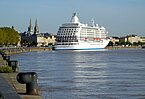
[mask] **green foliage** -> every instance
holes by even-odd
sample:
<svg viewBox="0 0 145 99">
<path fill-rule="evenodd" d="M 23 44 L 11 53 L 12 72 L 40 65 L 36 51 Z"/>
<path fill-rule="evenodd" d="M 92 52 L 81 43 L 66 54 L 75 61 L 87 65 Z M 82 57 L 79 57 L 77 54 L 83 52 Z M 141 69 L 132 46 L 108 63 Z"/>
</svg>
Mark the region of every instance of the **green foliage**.
<svg viewBox="0 0 145 99">
<path fill-rule="evenodd" d="M 119 42 L 120 45 L 126 45 L 126 42 Z"/>
<path fill-rule="evenodd" d="M 132 43 L 128 41 L 127 40 L 126 45 L 132 45 Z"/>
<path fill-rule="evenodd" d="M 143 46 L 145 43 L 139 41 L 138 44 L 139 45 Z"/>
<path fill-rule="evenodd" d="M 17 45 L 17 44 L 19 40 L 19 36 L 18 32 L 11 28 L 7 27 L 0 27 L 0 45 L 6 45 L 4 46 L 11 45 Z"/>
<path fill-rule="evenodd" d="M 113 46 L 113 42 L 111 40 L 108 45 L 109 46 Z"/>
<path fill-rule="evenodd" d="M 9 66 L 0 66 L 0 73 L 9 73 L 13 72 L 12 68 Z"/>
<path fill-rule="evenodd" d="M 115 42 L 115 45 L 118 46 L 119 44 L 119 42 Z"/>
<path fill-rule="evenodd" d="M 133 44 L 130 42 L 129 41 L 125 42 L 121 41 L 122 42 L 115 42 L 115 45 L 122 45 L 120 46 L 124 45 L 135 46 L 139 46 L 140 44 L 140 46 L 144 45 L 144 43 L 139 41 L 140 42 L 134 42 Z"/>
</svg>

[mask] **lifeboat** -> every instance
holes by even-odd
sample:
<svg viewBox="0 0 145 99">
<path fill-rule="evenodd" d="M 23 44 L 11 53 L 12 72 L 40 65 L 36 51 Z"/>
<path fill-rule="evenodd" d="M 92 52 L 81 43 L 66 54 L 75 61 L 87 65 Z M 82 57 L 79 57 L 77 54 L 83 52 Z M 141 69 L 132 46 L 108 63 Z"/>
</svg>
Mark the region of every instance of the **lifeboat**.
<svg viewBox="0 0 145 99">
<path fill-rule="evenodd" d="M 87 41 L 88 39 L 89 38 L 84 38 L 84 41 Z"/>
<path fill-rule="evenodd" d="M 98 41 L 102 39 L 100 38 L 94 38 L 94 41 Z"/>
</svg>

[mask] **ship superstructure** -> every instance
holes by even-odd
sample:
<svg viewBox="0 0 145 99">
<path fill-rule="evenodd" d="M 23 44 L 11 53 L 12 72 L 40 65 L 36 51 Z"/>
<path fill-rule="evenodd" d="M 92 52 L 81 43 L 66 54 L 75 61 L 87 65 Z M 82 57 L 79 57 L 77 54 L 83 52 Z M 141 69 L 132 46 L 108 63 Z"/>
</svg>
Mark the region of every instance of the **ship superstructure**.
<svg viewBox="0 0 145 99">
<path fill-rule="evenodd" d="M 90 27 L 88 24 L 84 24 L 80 23 L 79 18 L 78 18 L 76 13 L 74 13 L 71 19 L 71 22 L 63 24 L 62 25 L 59 29 L 57 35 L 57 41 L 56 48 L 54 49 L 69 50 L 92 50 L 100 48 L 104 48 L 108 45 L 109 41 L 108 37 L 108 33 L 105 28 L 101 26 L 101 28 L 98 24 L 94 24 L 94 22 L 91 23 L 93 23 Z"/>
</svg>

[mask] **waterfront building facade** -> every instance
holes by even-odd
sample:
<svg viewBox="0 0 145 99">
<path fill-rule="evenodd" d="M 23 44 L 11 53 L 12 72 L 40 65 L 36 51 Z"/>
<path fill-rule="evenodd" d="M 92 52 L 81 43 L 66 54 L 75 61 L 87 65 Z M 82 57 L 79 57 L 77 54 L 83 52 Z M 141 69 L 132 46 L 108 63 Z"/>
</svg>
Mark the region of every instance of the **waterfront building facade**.
<svg viewBox="0 0 145 99">
<path fill-rule="evenodd" d="M 132 45 L 134 43 L 138 43 L 140 41 L 140 37 L 136 35 L 127 35 L 129 36 L 121 37 L 120 36 L 119 42 L 130 42 Z"/>
<path fill-rule="evenodd" d="M 145 43 L 145 37 L 140 37 L 140 42 Z"/>
<path fill-rule="evenodd" d="M 138 43 L 140 41 L 140 37 L 136 35 L 131 35 L 127 36 L 127 42 L 128 40 L 131 44 L 135 43 Z"/>
<path fill-rule="evenodd" d="M 119 42 L 120 38 L 118 37 L 110 37 L 110 41 L 114 44 L 112 45 L 116 45 L 116 42 Z"/>
<path fill-rule="evenodd" d="M 35 46 L 39 47 L 43 46 L 54 45 L 55 43 L 55 36 L 51 34 L 47 33 L 40 33 L 39 30 L 37 19 L 35 20 L 34 33 L 33 30 L 31 19 L 30 20 L 28 28 L 28 31 L 20 34 L 21 38 L 21 46 Z"/>
<path fill-rule="evenodd" d="M 120 45 L 121 45 L 124 44 L 122 45 L 126 44 L 131 46 L 132 45 L 141 45 L 141 47 L 144 43 L 145 45 L 145 37 L 140 37 L 136 35 L 126 35 L 128 36 L 120 37 L 110 37 L 111 45 L 117 45 L 115 46 Z"/>
</svg>

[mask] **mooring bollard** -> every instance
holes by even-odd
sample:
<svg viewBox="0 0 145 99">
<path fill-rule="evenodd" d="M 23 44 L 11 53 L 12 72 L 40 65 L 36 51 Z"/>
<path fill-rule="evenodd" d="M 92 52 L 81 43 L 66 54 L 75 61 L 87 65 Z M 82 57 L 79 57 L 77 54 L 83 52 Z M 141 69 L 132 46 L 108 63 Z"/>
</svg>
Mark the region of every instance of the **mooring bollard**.
<svg viewBox="0 0 145 99">
<path fill-rule="evenodd" d="M 38 78 L 36 73 L 34 72 L 22 72 L 18 74 L 17 77 L 17 81 L 22 84 L 26 84 L 26 94 L 33 95 L 38 95 Z"/>
<path fill-rule="evenodd" d="M 10 56 L 8 55 L 4 55 L 3 58 L 4 60 L 9 61 L 10 60 Z"/>
<path fill-rule="evenodd" d="M 1 54 L 0 56 L 0 60 L 4 59 L 3 58 Z"/>
<path fill-rule="evenodd" d="M 8 63 L 8 65 L 12 67 L 13 72 L 18 72 L 18 61 L 16 60 L 9 60 Z"/>
<path fill-rule="evenodd" d="M 1 54 L 3 58 L 5 54 L 2 52 L 1 53 Z"/>
</svg>

